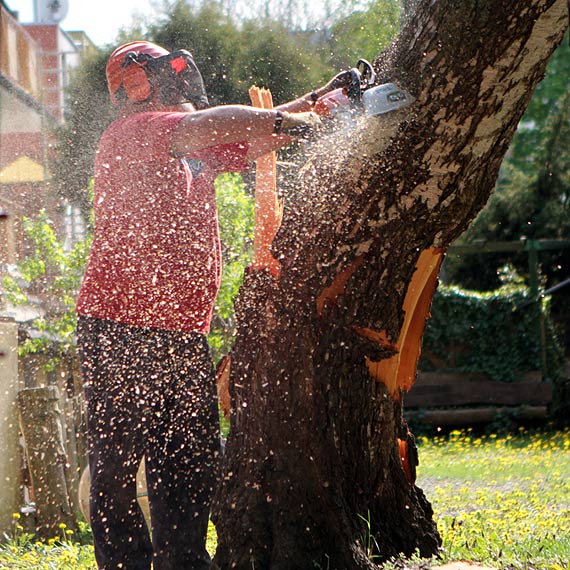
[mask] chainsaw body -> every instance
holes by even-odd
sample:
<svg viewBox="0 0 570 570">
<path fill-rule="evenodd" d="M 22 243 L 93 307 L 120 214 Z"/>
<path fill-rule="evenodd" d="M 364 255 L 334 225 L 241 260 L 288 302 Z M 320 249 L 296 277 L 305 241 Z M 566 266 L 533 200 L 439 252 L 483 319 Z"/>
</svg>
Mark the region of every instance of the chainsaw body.
<svg viewBox="0 0 570 570">
<path fill-rule="evenodd" d="M 375 116 L 385 114 L 407 106 L 415 101 L 412 95 L 392 82 L 380 85 L 374 85 L 375 79 L 375 74 L 370 62 L 360 58 L 355 68 L 350 70 L 352 78 L 349 85 L 332 91 L 321 97 L 315 102 L 314 111 L 322 117 L 340 117 L 346 120 L 352 119 L 355 115 L 363 113 L 370 116 Z"/>
</svg>

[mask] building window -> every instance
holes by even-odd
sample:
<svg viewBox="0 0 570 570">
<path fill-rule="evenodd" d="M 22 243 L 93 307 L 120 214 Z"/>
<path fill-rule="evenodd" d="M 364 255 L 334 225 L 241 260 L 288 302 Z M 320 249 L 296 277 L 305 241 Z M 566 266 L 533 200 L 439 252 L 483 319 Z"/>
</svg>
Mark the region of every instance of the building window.
<svg viewBox="0 0 570 570">
<path fill-rule="evenodd" d="M 64 222 L 65 238 L 64 246 L 67 251 L 71 250 L 74 245 L 85 238 L 86 232 L 85 222 L 79 207 L 68 203 L 65 206 Z"/>
</svg>

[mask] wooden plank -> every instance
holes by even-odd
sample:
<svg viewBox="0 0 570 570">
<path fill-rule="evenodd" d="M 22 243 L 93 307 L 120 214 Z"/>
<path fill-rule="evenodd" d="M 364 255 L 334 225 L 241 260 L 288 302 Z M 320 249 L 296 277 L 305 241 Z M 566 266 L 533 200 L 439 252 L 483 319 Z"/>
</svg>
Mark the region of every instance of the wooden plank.
<svg viewBox="0 0 570 570">
<path fill-rule="evenodd" d="M 570 240 L 564 240 L 546 239 L 544 240 L 529 240 L 493 242 L 479 241 L 463 244 L 452 244 L 448 250 L 448 254 L 459 254 L 498 253 L 502 253 L 526 251 L 558 250 L 565 249 L 570 247 Z"/>
<path fill-rule="evenodd" d="M 417 378 L 415 386 L 440 385 L 473 382 L 492 381 L 488 375 L 481 373 L 455 372 L 443 372 L 437 371 L 435 372 L 418 372 Z M 542 376 L 540 370 L 525 372 L 516 383 L 532 383 L 537 384 L 542 382 Z"/>
<path fill-rule="evenodd" d="M 414 386 L 411 391 L 412 393 L 417 386 L 431 386 L 454 385 L 471 382 L 489 381 L 489 377 L 485 374 L 479 373 L 447 372 L 419 372 Z"/>
<path fill-rule="evenodd" d="M 472 243 L 451 245 L 448 250 L 448 254 L 475 254 L 480 253 L 505 252 L 511 252 L 524 251 L 526 242 L 522 241 L 504 242 L 493 242 L 477 241 Z"/>
<path fill-rule="evenodd" d="M 457 406 L 479 404 L 507 405 L 516 406 L 524 404 L 546 404 L 552 401 L 552 385 L 547 383 L 520 382 L 510 383 L 486 380 L 427 385 L 416 384 L 410 392 L 404 396 L 405 406 L 409 408 L 447 406 Z"/>
<path fill-rule="evenodd" d="M 543 420 L 547 418 L 547 406 L 522 406 L 517 408 L 511 407 L 492 407 L 459 409 L 437 410 L 405 411 L 404 414 L 407 420 L 430 425 L 463 426 L 472 424 L 489 423 L 496 419 L 499 415 L 512 414 L 519 420 Z"/>
</svg>

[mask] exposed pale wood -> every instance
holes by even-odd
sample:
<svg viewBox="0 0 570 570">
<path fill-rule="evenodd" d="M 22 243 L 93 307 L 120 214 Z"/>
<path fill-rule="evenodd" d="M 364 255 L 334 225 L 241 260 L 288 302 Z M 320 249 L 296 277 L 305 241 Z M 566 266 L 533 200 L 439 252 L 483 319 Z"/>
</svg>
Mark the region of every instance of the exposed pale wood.
<svg viewBox="0 0 570 570">
<path fill-rule="evenodd" d="M 271 252 L 271 245 L 281 223 L 282 213 L 282 208 L 279 202 L 276 183 L 277 161 L 275 151 L 258 158 L 256 162 L 255 218 L 254 247 L 253 259 L 251 267 L 256 270 L 267 269 L 275 276 L 279 275 L 280 265 Z M 250 97 L 253 105 L 260 108 L 269 109 L 273 108 L 272 94 L 269 90 L 252 86 L 249 90 Z"/>
<path fill-rule="evenodd" d="M 317 298 L 316 305 L 318 314 L 321 315 L 326 305 L 337 304 L 339 296 L 343 294 L 347 283 L 356 270 L 361 266 L 365 259 L 365 255 L 361 255 L 351 264 L 339 273 L 331 284 L 323 289 Z"/>
<path fill-rule="evenodd" d="M 396 346 L 397 351 L 394 356 L 377 362 L 368 357 L 366 362 L 371 375 L 375 380 L 384 383 L 394 398 L 399 398 L 400 390 L 407 391 L 412 387 L 415 378 L 421 347 L 421 340 L 437 283 L 437 278 L 445 250 L 438 248 L 429 248 L 421 253 L 403 302 L 404 320 Z"/>
<path fill-rule="evenodd" d="M 231 366 L 231 354 L 227 354 L 219 363 L 216 372 L 216 381 L 218 398 L 219 404 L 224 415 L 227 419 L 229 417 L 231 409 L 231 405 L 229 391 L 229 386 Z"/>
</svg>

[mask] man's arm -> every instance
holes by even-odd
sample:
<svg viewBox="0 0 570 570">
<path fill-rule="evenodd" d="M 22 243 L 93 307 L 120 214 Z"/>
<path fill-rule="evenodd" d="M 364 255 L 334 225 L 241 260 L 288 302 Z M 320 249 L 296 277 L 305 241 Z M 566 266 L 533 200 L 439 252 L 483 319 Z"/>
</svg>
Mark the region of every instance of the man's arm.
<svg viewBox="0 0 570 570">
<path fill-rule="evenodd" d="M 326 84 L 309 93 L 306 94 L 294 100 L 276 107 L 277 110 L 285 111 L 294 113 L 312 111 L 315 104 L 319 98 L 336 89 L 349 85 L 352 79 L 351 71 L 343 71 L 335 76 Z"/>
<path fill-rule="evenodd" d="M 266 110 L 240 105 L 227 105 L 189 113 L 179 122 L 173 134 L 170 145 L 171 154 L 178 157 L 187 156 L 201 149 L 218 145 L 251 140 L 262 137 L 269 137 L 274 131 L 277 114 L 275 110 Z"/>
<path fill-rule="evenodd" d="M 320 120 L 316 114 L 311 112 L 292 113 L 274 109 L 268 110 L 238 105 L 226 105 L 189 113 L 179 122 L 173 134 L 170 145 L 170 153 L 176 157 L 188 156 L 201 149 L 219 145 L 237 142 L 248 142 L 251 148 L 247 159 L 252 160 L 261 155 L 281 147 L 290 142 L 294 129 L 303 128 L 315 128 L 320 124 Z"/>
</svg>

